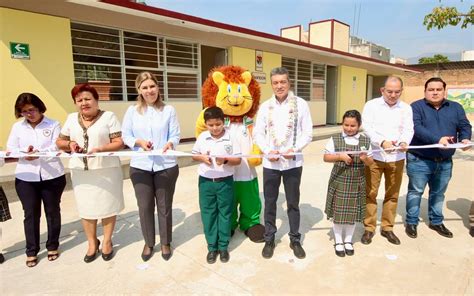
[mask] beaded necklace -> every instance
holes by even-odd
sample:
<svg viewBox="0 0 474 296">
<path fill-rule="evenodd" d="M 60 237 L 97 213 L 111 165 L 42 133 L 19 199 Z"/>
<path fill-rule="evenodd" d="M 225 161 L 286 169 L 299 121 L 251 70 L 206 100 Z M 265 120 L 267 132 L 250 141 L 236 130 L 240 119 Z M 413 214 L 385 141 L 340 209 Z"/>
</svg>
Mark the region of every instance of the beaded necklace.
<svg viewBox="0 0 474 296">
<path fill-rule="evenodd" d="M 268 126 L 271 139 L 275 147 L 287 146 L 286 145 L 290 139 L 290 137 L 293 130 L 293 146 L 296 142 L 296 136 L 297 132 L 296 132 L 298 116 L 297 100 L 295 96 L 291 95 L 288 99 L 289 110 L 288 111 L 289 115 L 288 118 L 287 129 L 284 135 L 284 139 L 279 139 L 276 134 L 275 129 L 275 124 L 273 120 L 273 112 L 275 107 L 273 102 L 269 107 Z"/>
</svg>

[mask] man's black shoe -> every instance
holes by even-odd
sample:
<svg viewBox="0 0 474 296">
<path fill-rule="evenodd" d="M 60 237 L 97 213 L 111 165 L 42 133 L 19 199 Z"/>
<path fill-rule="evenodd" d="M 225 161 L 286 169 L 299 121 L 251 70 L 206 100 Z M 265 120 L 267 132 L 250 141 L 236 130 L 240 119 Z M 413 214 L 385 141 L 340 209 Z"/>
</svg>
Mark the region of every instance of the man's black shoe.
<svg viewBox="0 0 474 296">
<path fill-rule="evenodd" d="M 226 250 L 219 250 L 220 257 L 220 261 L 224 263 L 228 262 L 230 258 L 229 252 Z"/>
<path fill-rule="evenodd" d="M 472 238 L 473 236 L 474 238 L 474 227 L 470 227 L 470 231 L 469 232 Z"/>
<path fill-rule="evenodd" d="M 265 242 L 265 245 L 262 251 L 262 256 L 267 259 L 271 258 L 273 256 L 275 245 L 274 241 L 269 241 Z"/>
<path fill-rule="evenodd" d="M 365 244 L 366 245 L 370 244 L 372 241 L 372 239 L 375 234 L 375 232 L 373 232 L 365 230 L 363 235 L 361 239 L 361 243 Z"/>
<path fill-rule="evenodd" d="M 206 258 L 208 264 L 212 264 L 216 262 L 218 254 L 218 252 L 216 251 L 209 251 Z"/>
<path fill-rule="evenodd" d="M 304 250 L 301 245 L 300 242 L 296 241 L 297 242 L 292 242 L 290 243 L 290 247 L 293 251 L 295 256 L 300 259 L 306 258 L 305 257 L 306 255 Z"/>
<path fill-rule="evenodd" d="M 416 238 L 417 236 L 417 225 L 413 224 L 406 224 L 405 231 L 407 235 L 411 238 Z"/>
<path fill-rule="evenodd" d="M 444 225 L 445 224 L 434 225 L 430 224 L 429 227 L 431 229 L 435 231 L 439 234 L 443 236 L 448 238 L 452 238 L 453 236 L 452 232 L 447 229 Z"/>
<path fill-rule="evenodd" d="M 381 235 L 386 238 L 391 243 L 396 245 L 400 245 L 400 241 L 396 235 L 395 235 L 393 231 L 387 231 L 381 230 Z"/>
</svg>

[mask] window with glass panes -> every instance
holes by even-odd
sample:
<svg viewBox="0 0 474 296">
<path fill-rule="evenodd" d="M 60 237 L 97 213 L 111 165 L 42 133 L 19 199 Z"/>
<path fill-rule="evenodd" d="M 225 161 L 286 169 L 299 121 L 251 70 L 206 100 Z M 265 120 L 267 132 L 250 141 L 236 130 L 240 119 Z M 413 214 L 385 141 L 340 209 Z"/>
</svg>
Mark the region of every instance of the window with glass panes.
<svg viewBox="0 0 474 296">
<path fill-rule="evenodd" d="M 199 47 L 197 43 L 188 42 L 142 33 L 132 32 L 77 23 L 72 23 L 71 30 L 75 78 L 75 83 L 88 83 L 97 88 L 101 100 L 124 100 L 131 101 L 136 100 L 137 94 L 135 87 L 135 79 L 138 73 L 145 71 L 152 72 L 157 76 L 161 93 L 165 100 L 198 100 L 200 90 L 199 71 Z"/>
<path fill-rule="evenodd" d="M 289 77 L 294 93 L 298 96 L 308 101 L 311 100 L 325 100 L 325 90 L 326 70 L 326 66 L 322 64 L 313 63 L 309 61 L 286 57 L 282 57 L 282 66 L 288 69 L 290 77 Z"/>
</svg>

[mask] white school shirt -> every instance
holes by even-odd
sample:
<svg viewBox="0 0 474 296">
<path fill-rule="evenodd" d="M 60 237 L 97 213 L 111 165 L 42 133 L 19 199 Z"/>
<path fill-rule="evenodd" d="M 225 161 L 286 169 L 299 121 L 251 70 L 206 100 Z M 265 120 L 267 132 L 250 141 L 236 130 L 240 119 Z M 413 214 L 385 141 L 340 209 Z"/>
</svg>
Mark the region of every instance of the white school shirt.
<svg viewBox="0 0 474 296">
<path fill-rule="evenodd" d="M 7 151 L 14 152 L 26 151 L 30 145 L 40 152 L 49 152 L 58 151 L 56 144 L 56 139 L 58 138 L 61 128 L 59 122 L 43 116 L 42 120 L 34 129 L 26 119 L 16 122 L 12 127 L 7 143 Z M 41 157 L 37 159 L 29 161 L 23 158 L 20 158 L 16 167 L 15 176 L 22 181 L 33 182 L 38 182 L 44 180 L 50 180 L 64 175 L 64 168 L 62 163 L 58 157 Z"/>
<path fill-rule="evenodd" d="M 312 141 L 312 130 L 313 126 L 310 111 L 307 102 L 301 98 L 296 96 L 290 91 L 288 97 L 280 104 L 274 95 L 268 100 L 261 105 L 257 114 L 256 123 L 253 132 L 255 142 L 266 155 L 272 150 L 276 150 L 284 152 L 292 148 L 299 152 Z M 273 142 L 269 129 L 269 113 L 272 109 L 272 118 L 275 134 L 278 139 L 283 139 L 288 130 L 289 118 L 289 111 L 290 107 L 288 103 L 289 97 L 296 97 L 298 113 L 296 143 L 293 143 L 294 129 L 291 130 L 286 145 L 277 147 Z M 266 158 L 263 159 L 263 167 L 281 171 L 303 166 L 303 155 L 297 155 L 294 160 L 280 157 L 278 161 L 271 162 Z"/>
<path fill-rule="evenodd" d="M 352 136 L 349 136 L 343 132 L 342 131 L 342 136 L 344 140 L 344 142 L 348 145 L 352 145 L 354 146 L 359 144 L 359 139 L 362 133 L 358 133 Z M 333 137 L 331 137 L 328 141 L 325 146 L 325 154 L 332 154 L 336 152 Z M 364 148 L 367 150 L 367 154 L 370 158 L 372 155 L 372 150 L 370 146 Z"/>
<path fill-rule="evenodd" d="M 231 139 L 229 132 L 225 131 L 224 135 L 218 139 L 212 137 L 209 131 L 205 131 L 199 135 L 193 147 L 192 152 L 194 154 L 207 154 L 208 151 L 212 155 L 241 155 L 240 144 L 235 139 Z M 201 162 L 198 167 L 198 175 L 208 178 L 220 178 L 234 175 L 234 166 L 226 164 L 218 165 L 216 163 L 215 157 L 211 157 L 212 163 L 210 166 Z"/>
<path fill-rule="evenodd" d="M 138 111 L 137 106 L 130 106 L 127 111 L 124 117 L 122 127 L 122 135 L 124 143 L 134 151 L 144 151 L 141 147 L 135 146 L 136 139 L 141 139 L 152 142 L 154 151 L 162 148 L 165 144 L 169 142 L 173 143 L 173 149 L 176 149 L 180 139 L 180 127 L 175 109 L 170 105 L 165 105 L 162 110 L 152 107 L 146 107 L 142 114 Z M 131 158 L 130 166 L 138 169 L 155 172 L 164 170 L 173 167 L 177 165 L 177 161 L 176 157 L 169 156 L 165 157 L 159 156 L 136 156 Z"/>
<path fill-rule="evenodd" d="M 393 141 L 397 144 L 404 142 L 409 145 L 414 134 L 412 109 L 408 104 L 399 100 L 395 105 L 391 106 L 387 104 L 382 96 L 369 101 L 364 106 L 362 117 L 362 126 L 364 130 L 371 139 L 371 144 L 373 149 L 381 149 L 380 145 L 382 141 Z M 405 159 L 406 153 L 397 151 L 398 152 L 389 153 L 374 151 L 373 158 L 379 161 L 386 162 L 393 162 Z"/>
</svg>

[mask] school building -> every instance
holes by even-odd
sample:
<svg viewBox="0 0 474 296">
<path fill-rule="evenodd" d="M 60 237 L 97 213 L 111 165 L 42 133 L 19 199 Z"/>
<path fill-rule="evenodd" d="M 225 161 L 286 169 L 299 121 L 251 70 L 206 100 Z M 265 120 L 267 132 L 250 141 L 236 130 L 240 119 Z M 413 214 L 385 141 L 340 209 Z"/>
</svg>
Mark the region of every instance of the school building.
<svg viewBox="0 0 474 296">
<path fill-rule="evenodd" d="M 262 92 L 261 102 L 267 99 L 272 95 L 269 73 L 273 67 L 284 66 L 290 70 L 292 87 L 297 95 L 307 100 L 310 107 L 314 125 L 334 124 L 340 122 L 343 112 L 348 109 L 361 110 L 366 100 L 380 95 L 379 89 L 387 74 L 419 73 L 419 70 L 349 53 L 349 31 L 347 25 L 335 20 L 328 20 L 310 24 L 308 33 L 302 32 L 301 26 L 282 29 L 280 36 L 270 34 L 123 0 L 101 0 L 97 1 L 71 0 L 67 1 L 51 0 L 2 0 L 0 4 L 0 106 L 0 146 L 4 148 L 11 126 L 15 121 L 13 109 L 16 97 L 22 92 L 31 92 L 36 94 L 46 103 L 48 116 L 63 123 L 68 113 L 76 111 L 69 92 L 75 83 L 89 82 L 100 91 L 100 109 L 114 111 L 121 119 L 127 109 L 136 99 L 137 94 L 134 85 L 136 74 L 145 70 L 155 73 L 159 78 L 161 91 L 165 101 L 177 109 L 183 139 L 193 139 L 195 121 L 202 108 L 201 99 L 201 86 L 211 68 L 219 65 L 232 64 L 247 68 L 261 84 Z"/>
</svg>

